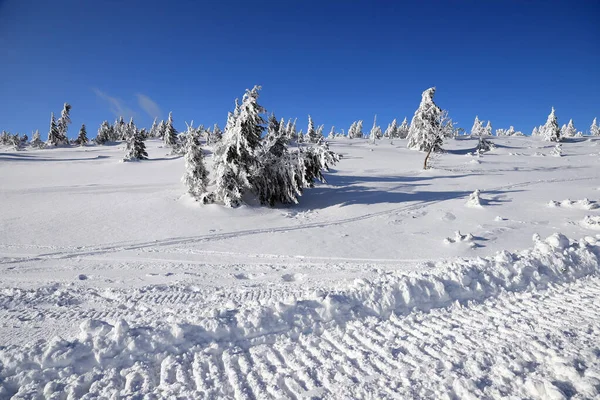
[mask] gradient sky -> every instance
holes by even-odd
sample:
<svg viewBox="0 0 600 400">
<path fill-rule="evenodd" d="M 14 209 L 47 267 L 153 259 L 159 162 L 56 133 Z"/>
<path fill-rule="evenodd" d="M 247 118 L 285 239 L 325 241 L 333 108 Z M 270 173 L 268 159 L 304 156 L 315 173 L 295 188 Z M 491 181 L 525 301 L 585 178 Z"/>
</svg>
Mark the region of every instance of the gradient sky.
<svg viewBox="0 0 600 400">
<path fill-rule="evenodd" d="M 45 139 L 51 110 L 59 114 L 65 101 L 73 105 L 70 137 L 85 123 L 92 138 L 103 120 L 113 121 L 117 115 L 133 116 L 138 126 L 149 126 L 155 115 L 164 119 L 172 109 L 177 130 L 185 129 L 184 121 L 223 126 L 236 97 L 255 84 L 262 84 L 260 103 L 279 117 L 299 117 L 298 127 L 305 129 L 307 114 L 311 114 L 316 124 L 325 124 L 326 134 L 332 125 L 347 130 L 352 121 L 362 118 L 367 132 L 376 113 L 383 128 L 394 118 L 411 118 L 420 100 L 421 92 L 431 86 L 437 86 L 436 101 L 462 127 L 470 130 L 475 115 L 492 122 L 494 129 L 513 126 L 529 134 L 534 126 L 544 123 L 552 105 L 556 108 L 560 125 L 573 118 L 577 128 L 586 132 L 594 117 L 600 117 L 600 0 L 544 1 L 488 1 L 474 0 L 398 1 L 298 0 L 272 1 L 180 0 L 174 1 L 0 0 L 0 129 L 29 134 L 37 128 Z"/>
</svg>

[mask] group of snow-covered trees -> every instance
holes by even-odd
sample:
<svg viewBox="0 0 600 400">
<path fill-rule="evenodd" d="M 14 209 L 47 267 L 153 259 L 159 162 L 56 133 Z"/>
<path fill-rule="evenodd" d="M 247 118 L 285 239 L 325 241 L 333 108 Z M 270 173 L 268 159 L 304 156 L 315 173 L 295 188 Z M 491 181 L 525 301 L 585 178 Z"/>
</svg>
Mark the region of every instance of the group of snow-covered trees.
<svg viewBox="0 0 600 400">
<path fill-rule="evenodd" d="M 214 149 L 213 160 L 214 190 L 208 191 L 208 173 L 204 165 L 202 152 L 195 136 L 189 135 L 185 149 L 186 170 L 183 179 L 191 196 L 204 203 L 218 201 L 229 207 L 238 207 L 247 195 L 254 194 L 261 203 L 273 206 L 277 203 L 296 203 L 305 188 L 313 186 L 316 180 L 325 181 L 322 172 L 340 160 L 339 156 L 330 150 L 319 134 L 320 129 L 315 129 L 311 117 L 306 135 L 297 134 L 297 142 L 312 142 L 314 145 L 290 147 L 290 142 L 293 138 L 295 124 L 280 122 L 272 115 L 265 128 L 264 108 L 258 104 L 260 86 L 256 86 L 251 90 L 247 90 L 240 104 L 236 99 L 234 113 L 229 113 L 225 130 L 223 136 Z"/>
</svg>

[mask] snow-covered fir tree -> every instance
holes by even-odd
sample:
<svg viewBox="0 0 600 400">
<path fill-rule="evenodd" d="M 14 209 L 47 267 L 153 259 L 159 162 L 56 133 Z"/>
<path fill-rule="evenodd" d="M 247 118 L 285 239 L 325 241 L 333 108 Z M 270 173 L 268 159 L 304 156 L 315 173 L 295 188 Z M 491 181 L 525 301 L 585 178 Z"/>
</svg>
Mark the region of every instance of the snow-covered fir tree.
<svg viewBox="0 0 600 400">
<path fill-rule="evenodd" d="M 348 137 L 352 139 L 355 138 L 363 138 L 364 135 L 362 130 L 363 128 L 363 122 L 364 121 L 361 120 L 353 122 L 348 131 Z"/>
<path fill-rule="evenodd" d="M 114 135 L 113 128 L 109 123 L 109 122 L 105 120 L 101 125 L 94 140 L 97 144 L 102 145 L 112 140 Z"/>
<path fill-rule="evenodd" d="M 515 136 L 515 130 L 513 126 L 510 126 L 508 130 L 506 132 L 506 136 Z"/>
<path fill-rule="evenodd" d="M 382 131 L 380 126 L 378 125 L 377 124 L 377 117 L 375 114 L 373 125 L 369 135 L 370 140 L 372 144 L 375 144 L 375 140 L 380 139 L 381 139 L 382 135 Z"/>
<path fill-rule="evenodd" d="M 39 131 L 40 130 L 36 130 L 32 137 L 30 144 L 31 147 L 34 148 L 42 148 L 44 147 L 44 143 L 41 139 L 41 137 Z"/>
<path fill-rule="evenodd" d="M 112 133 L 111 141 L 119 141 L 123 140 L 124 137 L 126 137 L 126 124 L 122 115 L 115 122 L 113 126 Z"/>
<path fill-rule="evenodd" d="M 150 138 L 154 138 L 158 137 L 158 129 L 157 118 L 156 116 L 151 127 L 148 135 Z"/>
<path fill-rule="evenodd" d="M 297 133 L 297 143 L 305 143 L 306 139 L 303 131 L 302 129 L 298 132 Z"/>
<path fill-rule="evenodd" d="M 384 137 L 393 139 L 397 137 L 398 137 L 398 128 L 397 121 L 395 118 L 388 126 L 383 135 Z"/>
<path fill-rule="evenodd" d="M 316 143 L 318 141 L 317 134 L 314 124 L 314 123 L 310 115 L 308 115 L 308 126 L 307 131 L 305 135 L 305 138 L 306 142 L 312 143 Z"/>
<path fill-rule="evenodd" d="M 323 134 L 324 128 L 324 124 L 321 124 L 317 129 L 316 131 L 317 135 L 317 143 L 323 141 L 325 138 Z"/>
<path fill-rule="evenodd" d="M 531 134 L 532 137 L 535 137 L 540 135 L 540 133 L 538 129 L 538 127 L 534 127 Z"/>
<path fill-rule="evenodd" d="M 397 133 L 397 137 L 401 139 L 404 139 L 408 137 L 409 130 L 410 126 L 409 125 L 406 117 L 405 117 L 402 123 L 398 128 Z"/>
<path fill-rule="evenodd" d="M 492 128 L 491 121 L 488 121 L 486 126 L 484 127 L 483 134 L 487 136 L 492 136 L 493 129 Z"/>
<path fill-rule="evenodd" d="M 210 137 L 210 145 L 215 144 L 221 141 L 223 134 L 222 130 L 220 128 L 217 123 L 215 123 L 212 130 Z"/>
<path fill-rule="evenodd" d="M 597 123 L 597 118 L 594 118 L 594 119 L 591 126 L 590 127 L 590 135 L 595 136 L 600 136 L 600 129 Z"/>
<path fill-rule="evenodd" d="M 561 136 L 570 138 L 575 137 L 577 133 L 577 129 L 574 126 L 573 120 L 571 119 L 570 119 L 568 124 L 567 125 L 563 125 L 564 129 L 561 129 Z"/>
<path fill-rule="evenodd" d="M 127 139 L 126 153 L 125 157 L 122 161 L 131 161 L 144 160 L 148 158 L 148 156 L 143 138 L 138 132 Z"/>
<path fill-rule="evenodd" d="M 261 115 L 265 111 L 258 103 L 260 86 L 256 86 L 251 90 L 247 90 L 243 97 L 242 104 L 238 106 L 236 99 L 236 110 L 229 114 L 228 123 L 221 142 L 215 151 L 214 160 L 214 167 L 216 187 L 215 191 L 216 199 L 222 202 L 229 207 L 235 207 L 241 205 L 243 193 L 251 187 L 251 175 L 254 169 L 258 166 L 257 149 L 260 143 L 265 121 Z"/>
<path fill-rule="evenodd" d="M 131 116 L 129 123 L 125 126 L 123 140 L 127 140 L 138 132 L 137 128 L 134 122 L 132 117 Z"/>
<path fill-rule="evenodd" d="M 172 112 L 169 112 L 169 116 L 165 126 L 164 137 L 163 141 L 164 141 L 165 146 L 172 147 L 176 147 L 177 145 L 177 132 L 174 127 L 173 124 Z"/>
<path fill-rule="evenodd" d="M 546 123 L 543 127 L 542 132 L 542 136 L 544 141 L 558 142 L 561 140 L 560 133 L 560 129 L 555 113 L 554 107 L 553 106 L 551 112 L 549 115 Z"/>
<path fill-rule="evenodd" d="M 208 193 L 207 188 L 209 181 L 208 177 L 209 173 L 204 163 L 204 155 L 200 143 L 199 134 L 195 132 L 186 136 L 186 141 L 184 147 L 185 172 L 181 180 L 185 185 L 189 194 L 198 201 L 205 204 L 213 201 L 213 194 Z"/>
<path fill-rule="evenodd" d="M 407 148 L 422 151 L 429 151 L 434 145 L 433 152 L 442 148 L 437 145 L 438 139 L 438 133 L 440 130 L 440 117 L 443 111 L 434 103 L 433 99 L 435 92 L 435 86 L 426 90 L 422 94 L 422 100 L 412 119 L 409 130 L 408 137 L 408 143 Z"/>
<path fill-rule="evenodd" d="M 335 130 L 335 126 L 332 126 L 332 127 L 327 137 L 328 140 L 334 139 L 336 137 Z"/>
<path fill-rule="evenodd" d="M 474 123 L 471 129 L 471 135 L 474 136 L 480 136 L 484 134 L 485 133 L 485 129 L 483 123 L 484 122 L 477 117 L 479 116 L 476 116 L 474 122 Z"/>
<path fill-rule="evenodd" d="M 61 113 L 61 117 L 57 120 L 57 126 L 58 134 L 60 142 L 59 144 L 68 144 L 68 135 L 67 137 L 68 126 L 71 122 L 70 115 L 71 105 L 67 103 L 64 103 L 63 109 Z"/>
<path fill-rule="evenodd" d="M 77 139 L 75 140 L 75 144 L 82 146 L 88 143 L 89 141 L 87 135 L 85 124 L 82 124 Z"/>
<path fill-rule="evenodd" d="M 50 129 L 48 134 L 47 145 L 52 146 L 57 146 L 62 143 L 62 139 L 59 132 L 54 114 L 55 113 L 51 113 Z"/>
</svg>

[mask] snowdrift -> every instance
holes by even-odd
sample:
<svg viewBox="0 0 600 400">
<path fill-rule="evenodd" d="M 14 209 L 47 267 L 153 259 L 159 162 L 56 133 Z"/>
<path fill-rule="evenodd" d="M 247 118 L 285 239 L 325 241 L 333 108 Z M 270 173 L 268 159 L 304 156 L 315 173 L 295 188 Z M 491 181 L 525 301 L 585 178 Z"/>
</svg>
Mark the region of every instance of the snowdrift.
<svg viewBox="0 0 600 400">
<path fill-rule="evenodd" d="M 61 398 L 80 398 L 85 399 L 151 393 L 161 396 L 175 394 L 192 398 L 207 395 L 198 391 L 199 384 L 186 386 L 185 379 L 176 378 L 182 372 L 173 368 L 175 358 L 197 359 L 198 355 L 235 347 L 247 349 L 285 337 L 293 340 L 306 333 L 317 334 L 363 319 L 376 318 L 383 319 L 396 318 L 417 310 L 424 311 L 472 302 L 479 302 L 509 292 L 520 292 L 545 289 L 552 285 L 572 282 L 582 277 L 599 274 L 600 236 L 573 241 L 560 234 L 555 234 L 544 240 L 535 237 L 532 249 L 513 253 L 504 251 L 487 258 L 461 259 L 423 264 L 418 272 L 382 272 L 374 279 L 357 279 L 352 284 L 327 292 L 315 291 L 283 298 L 266 298 L 260 306 L 243 304 L 211 310 L 211 316 L 194 325 L 161 321 L 145 326 L 137 326 L 134 321 L 110 321 L 88 320 L 81 324 L 79 338 L 69 340 L 58 338 L 23 348 L 13 347 L 0 349 L 0 398 L 33 398 L 55 394 Z M 209 367 L 199 362 L 195 375 L 197 380 L 210 379 Z"/>
</svg>

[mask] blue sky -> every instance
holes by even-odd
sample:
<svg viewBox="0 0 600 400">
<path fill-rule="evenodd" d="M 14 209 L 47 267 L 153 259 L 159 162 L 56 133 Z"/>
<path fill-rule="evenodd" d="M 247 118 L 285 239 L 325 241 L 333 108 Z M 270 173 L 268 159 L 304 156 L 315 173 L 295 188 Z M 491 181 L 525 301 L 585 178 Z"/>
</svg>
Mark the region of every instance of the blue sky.
<svg viewBox="0 0 600 400">
<path fill-rule="evenodd" d="M 38 128 L 45 138 L 51 110 L 59 114 L 65 100 L 73 105 L 71 137 L 84 122 L 92 138 L 103 120 L 113 121 L 118 113 L 133 118 L 141 126 L 150 126 L 154 115 L 165 118 L 172 109 L 177 130 L 185 129 L 184 120 L 207 125 L 217 122 L 222 127 L 236 97 L 255 84 L 262 84 L 261 104 L 281 118 L 299 117 L 299 127 L 305 128 L 308 113 L 328 131 L 331 125 L 347 130 L 353 120 L 363 119 L 368 130 L 376 113 L 379 124 L 385 127 L 393 118 L 411 118 L 419 102 L 421 92 L 432 85 L 437 87 L 436 100 L 463 128 L 470 129 L 475 115 L 492 122 L 494 129 L 512 125 L 528 134 L 534 126 L 544 123 L 552 105 L 556 108 L 560 125 L 573 118 L 577 129 L 587 130 L 593 118 L 600 117 L 600 3 L 596 0 L 558 1 L 458 1 L 312 1 L 161 1 L 0 0 L 0 129 L 28 133 Z"/>
</svg>

